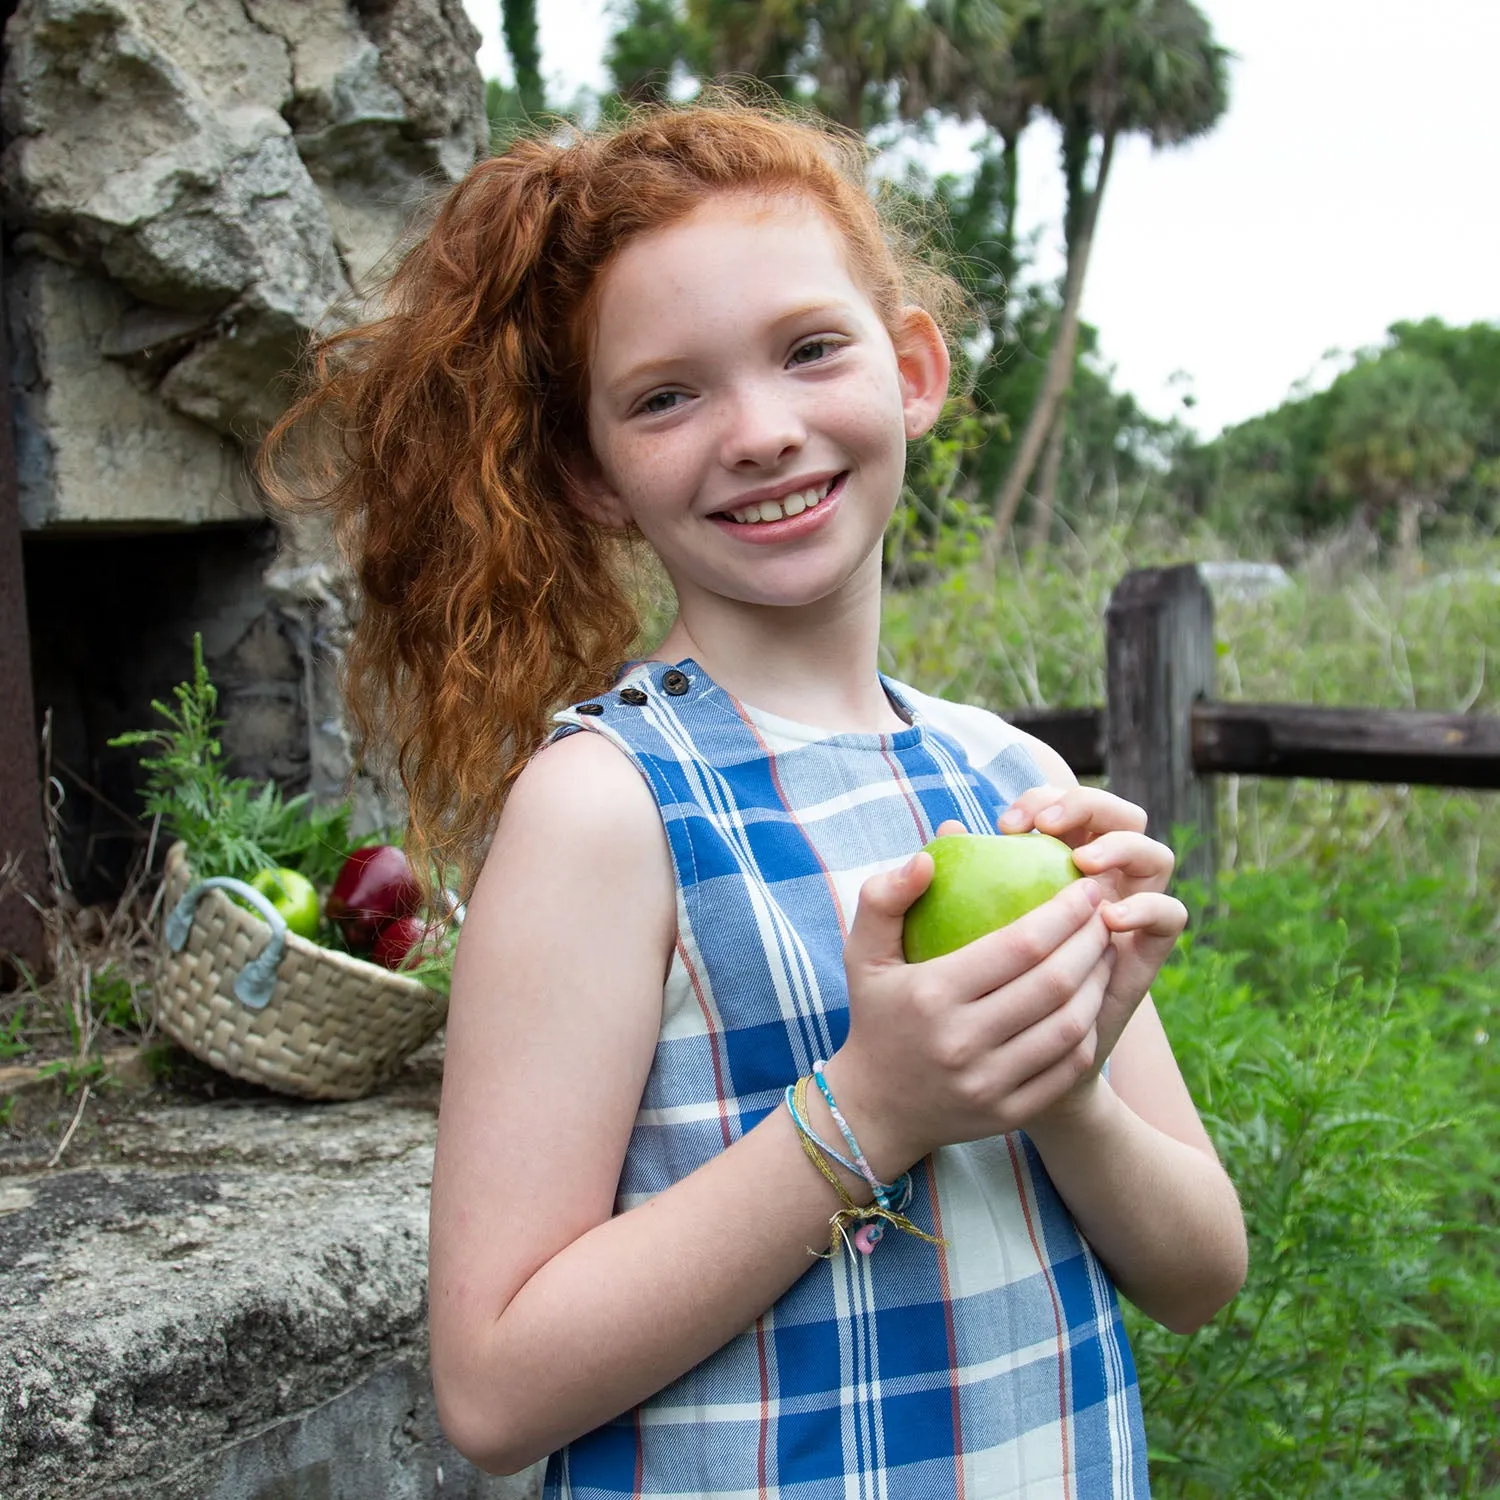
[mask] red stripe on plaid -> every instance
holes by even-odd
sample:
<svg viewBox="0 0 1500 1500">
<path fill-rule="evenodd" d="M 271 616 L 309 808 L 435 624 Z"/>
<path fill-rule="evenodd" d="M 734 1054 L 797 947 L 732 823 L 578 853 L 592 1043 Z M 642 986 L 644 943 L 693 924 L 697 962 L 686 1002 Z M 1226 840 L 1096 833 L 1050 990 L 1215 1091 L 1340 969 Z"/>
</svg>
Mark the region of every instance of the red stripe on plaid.
<svg viewBox="0 0 1500 1500">
<path fill-rule="evenodd" d="M 678 955 L 688 976 L 707 1027 L 713 1064 L 716 1096 L 718 1101 L 722 1137 L 726 1149 L 732 1142 L 732 1138 L 720 1046 L 725 1034 L 722 1026 L 713 1015 L 698 976 L 679 934 L 675 947 Z"/>
<path fill-rule="evenodd" d="M 782 806 L 795 827 L 804 835 L 808 848 L 816 858 L 824 877 L 839 925 L 841 937 L 847 938 L 849 927 L 838 894 L 836 886 L 816 842 L 807 836 L 797 812 L 793 809 L 780 780 L 777 757 L 767 744 L 760 731 L 742 703 L 732 695 L 727 695 L 758 746 L 765 755 L 769 772 Z"/>
<path fill-rule="evenodd" d="M 918 837 L 927 842 L 930 836 L 920 807 L 910 789 L 905 773 L 897 760 L 892 755 L 888 737 L 882 736 L 881 755 L 891 770 L 893 779 L 900 789 L 916 828 Z"/>
<path fill-rule="evenodd" d="M 1062 1439 L 1062 1473 L 1064 1500 L 1072 1500 L 1073 1487 L 1070 1463 L 1071 1447 L 1067 1405 L 1066 1344 L 1061 1304 L 1051 1266 L 1040 1244 L 1033 1219 L 1031 1186 L 1028 1171 L 1017 1150 L 1015 1137 L 1013 1133 L 1005 1136 L 1015 1178 L 1018 1198 L 1024 1215 L 1027 1231 L 1040 1268 L 1045 1278 L 1052 1306 L 1057 1339 L 1059 1392 L 1059 1422 Z"/>
<path fill-rule="evenodd" d="M 766 1460 L 771 1416 L 770 1385 L 765 1336 L 764 1315 L 755 1324 L 761 1387 L 761 1414 L 757 1461 L 757 1479 L 759 1500 L 769 1500 L 767 1483 Z"/>
<path fill-rule="evenodd" d="M 965 1500 L 960 1388 L 958 1377 L 958 1358 L 949 1271 L 949 1251 L 944 1247 L 933 1247 L 938 1258 L 939 1280 L 944 1304 L 945 1324 L 949 1356 L 950 1378 L 955 1467 L 955 1500 Z M 926 1165 L 932 1221 L 932 1233 L 940 1240 L 945 1239 L 935 1163 L 929 1155 Z"/>
</svg>

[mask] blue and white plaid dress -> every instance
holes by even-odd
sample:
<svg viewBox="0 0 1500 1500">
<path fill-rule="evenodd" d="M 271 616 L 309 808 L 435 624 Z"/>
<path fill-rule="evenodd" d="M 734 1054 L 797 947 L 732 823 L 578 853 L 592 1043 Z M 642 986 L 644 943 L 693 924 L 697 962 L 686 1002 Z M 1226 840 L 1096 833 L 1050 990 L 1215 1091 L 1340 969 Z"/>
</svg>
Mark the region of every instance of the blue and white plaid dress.
<svg viewBox="0 0 1500 1500">
<path fill-rule="evenodd" d="M 913 1220 L 947 1240 L 947 1250 L 890 1231 L 874 1252 L 820 1260 L 753 1326 L 657 1395 L 551 1457 L 544 1500 L 594 1500 L 623 1495 L 792 1500 L 1135 1500 L 1149 1493 L 1136 1375 L 1109 1276 L 1081 1238 L 1029 1140 L 1019 1134 L 941 1149 L 914 1169 Z M 691 661 L 635 665 L 609 694 L 558 714 L 559 735 L 585 729 L 604 734 L 631 758 L 657 798 L 677 878 L 678 940 L 665 987 L 660 1037 L 624 1165 L 617 1210 L 636 1206 L 701 1166 L 781 1104 L 786 1086 L 839 1048 L 848 1027 L 843 947 L 862 882 L 910 857 L 946 818 L 987 833 L 1013 797 L 1043 780 L 1019 732 L 989 712 L 935 700 L 887 679 L 884 685 L 912 727 L 885 735 L 821 732 L 741 705 Z"/>
</svg>

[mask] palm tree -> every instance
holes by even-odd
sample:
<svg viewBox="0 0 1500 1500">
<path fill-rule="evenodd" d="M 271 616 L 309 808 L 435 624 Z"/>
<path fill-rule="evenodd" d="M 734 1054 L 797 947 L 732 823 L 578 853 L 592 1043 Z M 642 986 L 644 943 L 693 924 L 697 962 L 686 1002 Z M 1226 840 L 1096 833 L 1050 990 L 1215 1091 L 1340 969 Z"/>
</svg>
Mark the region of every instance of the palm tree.
<svg viewBox="0 0 1500 1500">
<path fill-rule="evenodd" d="M 540 57 L 535 7 L 535 0 L 501 0 L 501 15 L 504 40 L 513 66 L 517 99 L 523 113 L 534 118 L 545 109 L 544 89 L 540 69 Z"/>
<path fill-rule="evenodd" d="M 1477 426 L 1472 408 L 1444 366 L 1428 356 L 1399 348 L 1360 362 L 1338 380 L 1330 393 L 1336 400 L 1322 467 L 1335 494 L 1363 496 L 1365 519 L 1372 523 L 1383 508 L 1397 511 L 1397 557 L 1408 574 L 1416 568 L 1422 515 L 1436 509 L 1448 487 L 1468 473 L 1476 455 L 1472 440 Z"/>
<path fill-rule="evenodd" d="M 661 91 L 663 82 L 677 66 L 704 80 L 758 79 L 786 97 L 812 106 L 831 119 L 861 132 L 892 122 L 917 120 L 930 110 L 962 118 L 985 117 L 1022 6 L 1035 0 L 882 0 L 681 0 L 633 0 L 611 42 L 609 62 L 617 87 L 630 98 Z"/>
<path fill-rule="evenodd" d="M 1190 0 L 1052 0 L 1029 16 L 1015 52 L 1029 70 L 1038 107 L 1055 118 L 1062 132 L 1062 162 L 1067 190 L 1065 229 L 1067 264 L 1060 317 L 1040 391 L 993 508 L 992 553 L 1001 546 L 1071 385 L 1084 277 L 1118 137 L 1131 131 L 1147 135 L 1156 147 L 1180 143 L 1209 129 L 1227 106 L 1226 52 L 1213 41 L 1208 21 Z"/>
</svg>

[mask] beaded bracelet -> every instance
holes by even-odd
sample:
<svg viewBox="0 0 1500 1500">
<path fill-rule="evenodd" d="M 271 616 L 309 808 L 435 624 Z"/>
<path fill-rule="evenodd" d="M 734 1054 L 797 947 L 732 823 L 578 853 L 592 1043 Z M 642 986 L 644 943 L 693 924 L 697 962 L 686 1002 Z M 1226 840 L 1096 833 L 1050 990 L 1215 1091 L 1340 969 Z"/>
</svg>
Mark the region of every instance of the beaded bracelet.
<svg viewBox="0 0 1500 1500">
<path fill-rule="evenodd" d="M 905 1189 L 900 1195 L 900 1208 L 879 1202 L 865 1206 L 856 1204 L 822 1154 L 829 1149 L 806 1124 L 806 1101 L 809 1078 L 803 1077 L 789 1090 L 788 1107 L 797 1126 L 798 1138 L 804 1152 L 822 1176 L 833 1186 L 842 1206 L 830 1219 L 830 1249 L 826 1252 L 809 1251 L 826 1259 L 833 1254 L 840 1240 L 849 1242 L 848 1225 L 853 1222 L 859 1225 L 852 1237 L 854 1247 L 864 1254 L 870 1254 L 882 1236 L 885 1222 L 933 1244 L 943 1246 L 946 1242 L 923 1231 L 901 1212 L 910 1197 L 910 1179 L 904 1173 Z M 890 1203 L 893 1185 L 880 1184 Z M 833 1158 L 842 1161 L 837 1153 L 828 1151 Z"/>
<path fill-rule="evenodd" d="M 862 1176 L 870 1187 L 877 1202 L 884 1208 L 892 1207 L 889 1198 L 890 1188 L 877 1179 L 845 1118 L 839 1108 L 824 1074 L 825 1063 L 821 1060 L 815 1060 L 813 1064 L 813 1076 L 834 1121 L 845 1141 L 855 1162 L 850 1168 Z"/>
<path fill-rule="evenodd" d="M 795 1096 L 795 1085 L 789 1085 L 785 1092 L 785 1099 L 789 1113 L 802 1136 L 812 1143 L 830 1160 L 842 1166 L 853 1175 L 868 1178 L 858 1163 L 844 1156 L 819 1136 L 798 1107 Z M 885 1207 L 902 1210 L 910 1203 L 913 1191 L 910 1173 L 904 1173 L 891 1184 L 871 1182 L 872 1190 Z"/>
</svg>

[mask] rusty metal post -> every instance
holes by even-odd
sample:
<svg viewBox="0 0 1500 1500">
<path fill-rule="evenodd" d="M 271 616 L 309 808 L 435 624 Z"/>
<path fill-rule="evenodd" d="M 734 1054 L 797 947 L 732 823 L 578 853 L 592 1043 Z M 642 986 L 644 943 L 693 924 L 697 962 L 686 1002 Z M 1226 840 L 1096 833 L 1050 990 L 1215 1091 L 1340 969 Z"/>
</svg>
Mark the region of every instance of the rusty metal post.
<svg viewBox="0 0 1500 1500">
<path fill-rule="evenodd" d="M 14 442 L 9 353 L 4 314 L 4 250 L 0 246 L 0 395 L 3 399 L 4 420 L 0 420 L 0 862 L 14 858 L 23 888 L 40 897 L 46 888 L 46 866 L 37 734 L 33 699 Z M 45 956 L 43 929 L 36 913 L 14 886 L 0 889 L 0 969 L 5 968 L 4 956 L 12 953 L 36 972 L 43 968 Z"/>
</svg>

